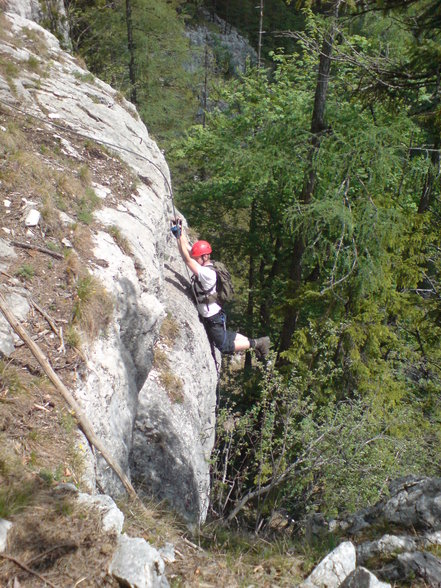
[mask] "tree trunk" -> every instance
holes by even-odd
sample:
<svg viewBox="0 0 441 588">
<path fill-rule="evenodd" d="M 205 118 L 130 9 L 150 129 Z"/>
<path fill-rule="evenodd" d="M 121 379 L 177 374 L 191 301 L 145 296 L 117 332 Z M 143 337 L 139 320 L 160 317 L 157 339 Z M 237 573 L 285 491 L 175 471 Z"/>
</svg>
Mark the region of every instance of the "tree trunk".
<svg viewBox="0 0 441 588">
<path fill-rule="evenodd" d="M 317 175 L 314 165 L 314 160 L 320 145 L 322 133 L 326 130 L 325 118 L 324 114 L 328 89 L 332 50 L 336 31 L 336 23 L 340 2 L 335 5 L 335 15 L 330 28 L 324 39 L 319 62 L 318 75 L 316 86 L 311 128 L 312 137 L 308 155 L 308 163 L 304 178 L 304 183 L 300 199 L 302 205 L 309 204 L 314 193 L 317 180 Z M 300 236 L 294 240 L 288 276 L 289 280 L 286 298 L 292 300 L 301 284 L 302 268 L 302 260 L 305 249 L 304 237 Z M 293 305 L 289 305 L 286 312 L 281 334 L 279 353 L 285 351 L 290 347 L 293 334 L 295 330 L 298 316 L 298 309 Z"/>
<path fill-rule="evenodd" d="M 260 7 L 259 24 L 258 45 L 258 68 L 262 67 L 261 66 L 261 55 L 263 28 L 263 14 L 264 4 L 263 0 L 260 0 Z"/>
<path fill-rule="evenodd" d="M 208 96 L 208 68 L 209 64 L 208 59 L 208 35 L 206 35 L 205 40 L 204 63 L 204 82 L 202 102 L 203 113 L 202 116 L 202 123 L 204 129 L 206 126 L 206 116 Z"/>
<path fill-rule="evenodd" d="M 130 99 L 133 104 L 137 105 L 136 79 L 135 64 L 135 47 L 133 37 L 133 32 L 132 11 L 131 0 L 126 0 L 126 20 L 127 34 L 129 57 L 129 76 L 131 88 L 130 93 Z"/>
<path fill-rule="evenodd" d="M 270 295 L 273 291 L 274 278 L 280 273 L 280 268 L 282 263 L 281 258 L 281 241 L 280 236 L 277 236 L 274 245 L 274 260 L 267 277 L 265 277 L 265 271 L 264 273 L 265 263 L 263 259 L 260 270 L 260 288 L 264 293 L 268 293 L 268 295 L 264 295 L 260 307 L 260 316 L 262 327 L 264 332 L 267 334 L 271 324 L 271 315 L 270 313 L 273 299 Z"/>
<path fill-rule="evenodd" d="M 254 304 L 255 300 L 254 298 L 255 276 L 255 259 L 254 252 L 251 250 L 249 258 L 248 283 L 248 298 L 246 316 L 247 332 L 247 336 L 252 338 L 254 335 L 253 321 L 254 323 Z M 251 205 L 250 221 L 249 228 L 250 241 L 253 242 L 256 231 L 256 201 L 254 198 Z M 251 368 L 251 354 L 246 352 L 245 361 L 245 368 Z"/>
<path fill-rule="evenodd" d="M 419 204 L 418 211 L 419 214 L 422 214 L 427 211 L 430 205 L 434 186 L 437 177 L 434 171 L 434 169 L 440 165 L 440 154 L 439 150 L 440 142 L 439 138 L 437 137 L 434 143 L 434 149 L 431 153 L 431 161 L 432 165 L 429 169 L 427 173 L 422 193 Z"/>
</svg>

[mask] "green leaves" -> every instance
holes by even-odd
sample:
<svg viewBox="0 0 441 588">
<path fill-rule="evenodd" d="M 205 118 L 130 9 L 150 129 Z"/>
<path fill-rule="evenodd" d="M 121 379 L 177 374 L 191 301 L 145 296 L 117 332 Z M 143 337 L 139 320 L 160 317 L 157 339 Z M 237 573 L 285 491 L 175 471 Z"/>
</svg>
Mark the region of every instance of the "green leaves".
<svg viewBox="0 0 441 588">
<path fill-rule="evenodd" d="M 185 36 L 183 18 L 177 13 L 181 3 L 177 0 L 130 0 L 132 30 L 133 56 L 129 52 L 126 1 L 118 0 L 110 4 L 97 0 L 74 0 L 71 17 L 74 41 L 92 71 L 130 99 L 136 89 L 136 105 L 150 132 L 161 139 L 169 138 L 190 124 L 194 119 L 196 106 L 192 87 L 194 83 L 192 76 L 186 72 L 184 66 L 189 54 L 188 43 Z M 131 77 L 129 67 L 132 57 L 134 62 Z"/>
</svg>

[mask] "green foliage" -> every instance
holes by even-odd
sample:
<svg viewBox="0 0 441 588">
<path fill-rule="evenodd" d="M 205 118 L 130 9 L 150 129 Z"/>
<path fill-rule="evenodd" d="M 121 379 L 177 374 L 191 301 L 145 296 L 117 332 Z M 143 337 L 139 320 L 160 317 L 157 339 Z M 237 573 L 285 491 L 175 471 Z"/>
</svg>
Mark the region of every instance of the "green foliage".
<svg viewBox="0 0 441 588">
<path fill-rule="evenodd" d="M 126 3 L 121 0 L 108 4 L 100 0 L 75 0 L 71 5 L 70 18 L 76 47 L 92 71 L 130 99 L 136 94 L 136 105 L 143 120 L 154 135 L 161 139 L 184 128 L 193 117 L 195 112 L 192 75 L 186 73 L 184 66 L 188 56 L 188 46 L 183 27 L 183 18 L 179 13 L 181 2 L 177 0 L 171 2 L 152 0 L 134 0 L 130 2 L 133 39 L 134 81 L 130 76 L 129 65 L 131 58 L 128 42 Z"/>
<path fill-rule="evenodd" d="M 18 268 L 15 273 L 16 276 L 20 277 L 25 280 L 32 280 L 35 274 L 35 270 L 32 265 L 28 264 L 24 264 Z"/>
<path fill-rule="evenodd" d="M 326 375 L 335 376 L 334 383 L 340 376 L 324 357 L 318 360 L 316 366 L 307 379 L 295 370 L 287 382 L 276 370 L 269 368 L 264 372 L 251 403 L 241 404 L 236 397 L 225 399 L 218 416 L 218 439 L 216 465 L 214 469 L 213 500 L 215 511 L 227 514 L 239 503 L 250 513 L 250 504 L 258 523 L 260 517 L 268 517 L 275 508 L 285 507 L 298 522 L 308 513 L 318 511 L 330 516 L 346 511 L 352 512 L 377 500 L 386 490 L 386 481 L 402 475 L 424 471 L 435 476 L 441 457 L 437 450 L 439 417 L 428 420 L 424 405 L 409 394 L 398 404 L 385 403 L 379 398 L 363 399 L 361 395 L 356 395 L 350 400 L 335 400 L 332 388 L 328 385 L 329 397 L 324 399 Z"/>
<path fill-rule="evenodd" d="M 437 159 L 414 147 L 430 143 L 432 135 L 418 117 L 414 117 L 416 93 L 412 89 L 380 101 L 374 76 L 386 76 L 383 55 L 387 48 L 388 65 L 402 61 L 411 45 L 408 29 L 399 34 L 397 21 L 372 17 L 354 18 L 348 27 L 341 23 L 325 111 L 326 128 L 319 136 L 310 134 L 320 50 L 327 20 L 305 11 L 306 30 L 299 38 L 298 52 L 291 56 L 275 55 L 273 71 L 252 71 L 218 90 L 220 109 L 206 115 L 206 127 L 195 127 L 172 154 L 180 162 L 179 173 L 188 178 L 179 189 L 179 203 L 192 223 L 212 242 L 215 256 L 225 259 L 237 277 L 242 295 L 240 314 L 253 305 L 251 332 L 272 329 L 276 342 L 287 317 L 294 315 L 290 344 L 277 359 L 284 377 L 275 372 L 258 387 L 252 382 L 229 385 L 226 390 L 227 401 L 219 413 L 219 445 L 214 473 L 215 511 L 234 514 L 234 505 L 250 505 L 258 520 L 282 501 L 301 517 L 308 510 L 320 509 L 333 515 L 345 508 L 352 510 L 378 499 L 390 478 L 410 472 L 433 474 L 440 459 L 438 433 L 440 413 L 438 394 L 441 384 L 440 260 L 439 193 Z M 313 178 L 313 191 L 305 196 L 304 186 Z M 230 391 L 241 385 L 241 402 Z M 299 272 L 295 274 L 292 259 L 297 255 Z M 422 199 L 430 187 L 429 204 Z M 359 91 L 366 84 L 373 92 Z M 420 87 L 419 98 L 428 99 Z"/>
</svg>

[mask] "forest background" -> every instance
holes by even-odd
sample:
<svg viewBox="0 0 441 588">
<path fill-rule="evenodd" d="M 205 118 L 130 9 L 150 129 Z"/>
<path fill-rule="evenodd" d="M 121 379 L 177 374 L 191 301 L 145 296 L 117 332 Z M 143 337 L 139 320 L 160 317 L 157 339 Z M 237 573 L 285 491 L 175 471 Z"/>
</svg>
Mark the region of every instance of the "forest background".
<svg viewBox="0 0 441 588">
<path fill-rule="evenodd" d="M 111 0 L 68 0 L 67 11 L 74 51 L 83 57 L 89 69 L 134 102 L 151 135 L 165 151 L 173 176 L 176 202 L 198 234 L 212 243 L 215 258 L 225 261 L 234 276 L 237 296 L 229 312 L 230 326 L 250 336 L 270 335 L 274 348 L 270 363 L 256 366 L 249 355 L 242 370 L 225 360 L 219 398 L 217 442 L 213 460 L 212 515 L 232 521 L 238 518 L 260 532 L 271 513 L 283 507 L 298 524 L 313 511 L 332 516 L 368 505 L 385 493 L 389 481 L 401 475 L 440 473 L 441 280 L 440 127 L 441 5 L 435 0 L 377 0 L 286 3 L 282 0 Z M 193 51 L 185 31 L 202 23 L 209 29 L 214 13 L 238 29 L 256 49 L 257 63 L 249 62 L 245 73 L 236 72 L 223 45 L 199 48 L 201 67 L 190 67 Z"/>
</svg>

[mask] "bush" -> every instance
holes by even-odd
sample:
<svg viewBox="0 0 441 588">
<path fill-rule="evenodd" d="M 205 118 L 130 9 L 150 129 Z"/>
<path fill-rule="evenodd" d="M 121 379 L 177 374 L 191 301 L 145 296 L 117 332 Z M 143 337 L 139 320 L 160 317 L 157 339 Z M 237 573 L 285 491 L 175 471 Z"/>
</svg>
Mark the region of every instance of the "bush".
<svg viewBox="0 0 441 588">
<path fill-rule="evenodd" d="M 260 381 L 254 389 L 254 397 L 243 404 L 244 395 L 237 396 L 228 393 L 219 411 L 216 449 L 213 470 L 213 510 L 231 520 L 240 514 L 245 514 L 257 529 L 262 518 L 268 517 L 278 508 L 285 508 L 299 524 L 310 512 L 319 512 L 334 517 L 344 511 L 352 512 L 378 500 L 385 491 L 389 480 L 405 474 L 435 474 L 440 460 L 437 440 L 421 406 L 410 397 L 392 405 L 356 395 L 349 399 L 340 400 L 330 397 L 327 403 L 318 404 L 310 394 L 312 375 L 308 379 L 295 373 L 287 380 L 274 368 L 269 366 L 262 372 Z"/>
</svg>

